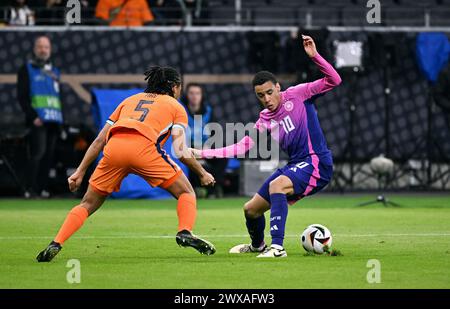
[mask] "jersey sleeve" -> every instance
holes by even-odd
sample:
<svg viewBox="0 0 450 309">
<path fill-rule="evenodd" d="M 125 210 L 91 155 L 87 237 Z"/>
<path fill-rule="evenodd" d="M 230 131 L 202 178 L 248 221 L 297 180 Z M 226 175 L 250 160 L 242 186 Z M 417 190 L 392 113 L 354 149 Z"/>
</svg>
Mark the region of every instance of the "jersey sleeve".
<svg viewBox="0 0 450 309">
<path fill-rule="evenodd" d="M 261 123 L 260 119 L 258 119 L 255 124 L 254 126 L 254 130 L 255 129 L 260 132 L 261 132 L 262 128 L 261 127 Z"/>
<path fill-rule="evenodd" d="M 284 91 L 284 95 L 287 97 L 293 97 L 297 98 L 301 101 L 303 101 L 311 97 L 312 96 L 310 88 L 310 84 L 313 84 L 311 83 L 303 83 L 295 86 L 290 87 Z"/>
<path fill-rule="evenodd" d="M 120 104 L 114 111 L 110 116 L 106 122 L 107 123 L 111 125 L 112 125 L 119 120 L 120 115 L 123 105 L 124 104 Z"/>
<path fill-rule="evenodd" d="M 285 91 L 285 95 L 289 97 L 294 97 L 298 98 L 302 101 L 306 100 L 316 95 L 324 93 L 332 89 L 337 86 L 342 82 L 341 78 L 337 72 L 330 63 L 327 62 L 321 55 L 317 54 L 312 60 L 318 67 L 325 77 L 319 79 L 312 82 L 300 84 L 289 88 Z"/>
<path fill-rule="evenodd" d="M 264 120 L 263 121 L 260 117 L 256 122 L 253 128 L 257 130 L 257 131 L 261 133 L 262 132 L 266 131 L 267 129 L 267 125 Z"/>
<path fill-rule="evenodd" d="M 175 104 L 174 102 L 174 108 L 173 123 L 173 127 L 181 127 L 184 129 L 186 129 L 188 125 L 188 119 L 186 111 L 184 108 L 180 103 L 176 102 Z"/>
</svg>

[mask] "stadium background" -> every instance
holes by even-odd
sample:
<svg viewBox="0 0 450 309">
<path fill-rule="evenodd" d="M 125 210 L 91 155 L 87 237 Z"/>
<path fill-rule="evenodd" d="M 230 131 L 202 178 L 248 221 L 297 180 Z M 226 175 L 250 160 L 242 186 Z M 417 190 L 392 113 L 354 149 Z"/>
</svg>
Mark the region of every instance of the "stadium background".
<svg viewBox="0 0 450 309">
<path fill-rule="evenodd" d="M 35 27 L 10 27 L 5 19 L 6 1 L 0 3 L 0 63 L 0 288 L 43 289 L 133 288 L 181 289 L 186 296 L 190 289 L 271 289 L 351 288 L 366 289 L 450 288 L 450 194 L 450 132 L 444 112 L 430 97 L 431 86 L 421 71 L 417 59 L 417 37 L 435 32 L 450 36 L 450 0 L 381 0 L 381 24 L 367 24 L 367 0 L 202 0 L 202 14 L 196 19 L 192 6 L 184 12 L 176 6 L 159 8 L 153 5 L 160 0 L 147 0 L 156 18 L 149 26 L 131 28 L 100 26 L 94 15 L 96 0 L 82 0 L 90 6 L 83 8 L 81 25 L 69 25 L 64 23 L 65 1 L 46 9 L 47 0 L 27 0 L 37 17 Z M 327 189 L 290 207 L 284 245 L 289 257 L 280 261 L 256 261 L 254 254 L 232 255 L 227 251 L 237 244 L 249 242 L 242 209 L 249 197 L 238 196 L 243 171 L 257 175 L 259 160 L 239 160 L 244 170 L 229 173 L 231 188 L 226 198 L 199 199 L 195 234 L 212 241 L 218 250 L 214 256 L 201 256 L 194 250 L 179 248 L 174 241 L 177 219 L 174 200 L 110 199 L 65 243 L 62 252 L 49 264 L 36 263 L 35 257 L 54 237 L 67 214 L 81 200 L 67 191 L 67 176 L 79 163 L 87 145 L 79 141 L 92 141 L 96 132 L 90 92 L 94 88 L 109 89 L 142 87 L 143 71 L 151 64 L 173 65 L 183 73 L 184 82 L 197 81 L 205 85 L 207 97 L 220 123 L 255 121 L 259 107 L 249 81 L 258 69 L 270 69 L 279 75 L 284 88 L 299 80 L 312 80 L 319 76 L 299 45 L 289 38 L 299 28 L 316 39 L 319 50 L 330 62 L 334 62 L 334 41 L 364 41 L 364 71 L 340 70 L 344 83 L 316 101 L 321 124 L 336 161 L 334 180 Z M 31 54 L 34 38 L 41 33 L 52 39 L 54 64 L 62 70 L 62 92 L 66 137 L 58 139 L 56 161 L 51 186 L 53 198 L 25 199 L 10 171 L 27 180 L 27 129 L 16 96 L 16 72 Z M 307 254 L 300 245 L 300 236 L 305 227 L 316 222 L 325 225 L 333 234 L 333 248 L 342 254 L 335 256 Z M 382 152 L 395 161 L 394 173 L 387 180 L 387 188 L 380 186 L 368 162 Z M 383 193 L 401 207 L 384 207 L 379 203 L 357 207 Z M 79 261 L 81 269 L 80 282 L 71 281 L 69 262 Z M 380 261 L 381 281 L 371 281 L 371 261 Z M 292 299 L 303 304 L 306 298 L 294 290 Z M 163 0 L 170 5 L 190 0 Z M 257 186 L 263 181 L 251 178 L 249 182 Z M 321 300 L 330 296 L 321 292 Z M 269 171 L 260 174 L 263 180 Z M 392 92 L 386 95 L 386 85 Z"/>
<path fill-rule="evenodd" d="M 141 74 L 151 64 L 172 65 L 184 74 L 185 81 L 204 81 L 208 102 L 213 106 L 215 117 L 221 124 L 255 121 L 260 108 L 249 84 L 252 73 L 262 69 L 270 69 L 281 76 L 283 88 L 296 82 L 298 73 L 291 63 L 293 55 L 289 56 L 291 30 L 296 30 L 298 24 L 308 29 L 300 30 L 315 37 L 321 53 L 332 62 L 334 57 L 333 42 L 350 40 L 364 42 L 364 69 L 358 73 L 340 71 L 345 81 L 340 87 L 317 100 L 319 117 L 330 148 L 337 164 L 335 181 L 327 190 L 342 190 L 376 188 L 374 178 L 366 168 L 370 159 L 382 153 L 395 161 L 397 178 L 405 177 L 403 182 L 389 181 L 390 189 L 449 189 L 450 131 L 440 107 L 433 106 L 428 115 L 430 85 L 419 69 L 416 52 L 416 38 L 427 14 L 436 30 L 447 30 L 448 19 L 441 14 L 450 8 L 445 1 L 427 1 L 417 4 L 407 1 L 383 1 L 382 27 L 367 30 L 357 27 L 365 24 L 365 1 L 334 1 L 328 8 L 323 1 L 285 1 L 282 9 L 277 1 L 241 1 L 240 27 L 225 26 L 236 23 L 235 1 L 208 1 L 208 26 L 171 26 L 156 19 L 154 25 L 126 29 L 86 26 L 36 26 L 32 28 L 0 28 L 0 128 L 5 139 L 3 150 L 21 179 L 26 173 L 19 162 L 24 159 L 23 138 L 26 134 L 24 119 L 16 99 L 15 74 L 31 53 L 33 39 L 40 34 L 47 34 L 52 39 L 54 64 L 62 70 L 63 78 L 61 92 L 67 132 L 81 132 L 91 137 L 96 131 L 92 115 L 90 92 L 92 88 L 127 88 L 142 87 Z M 68 168 L 74 168 L 83 153 L 71 154 L 70 139 L 59 143 L 59 183 L 63 184 Z M 14 195 L 20 192 L 4 166 L 0 164 L 1 192 Z M 386 107 L 390 112 L 389 131 L 386 135 Z M 384 96 L 387 82 L 391 92 L 389 96 Z M 348 163 L 356 166 L 349 174 Z M 427 180 L 426 173 L 438 176 Z M 307 78 L 318 78 L 316 71 Z M 274 18 L 273 10 L 283 16 Z M 386 61 L 386 53 L 390 53 L 391 59 Z M 352 118 L 351 106 L 356 107 Z M 386 138 L 391 146 L 386 149 Z M 354 150 L 349 150 L 350 139 Z M 373 181 L 366 184 L 362 179 Z M 429 172 L 427 162 L 431 162 Z"/>
</svg>

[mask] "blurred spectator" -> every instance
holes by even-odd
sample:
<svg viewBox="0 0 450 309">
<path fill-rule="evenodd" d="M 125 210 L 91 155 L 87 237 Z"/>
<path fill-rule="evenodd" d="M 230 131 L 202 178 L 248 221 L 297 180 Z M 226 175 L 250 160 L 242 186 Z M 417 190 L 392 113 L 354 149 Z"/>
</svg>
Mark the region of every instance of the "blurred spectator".
<svg viewBox="0 0 450 309">
<path fill-rule="evenodd" d="M 205 130 L 205 126 L 209 123 L 214 121 L 212 109 L 206 102 L 204 95 L 202 86 L 199 84 L 191 83 L 186 86 L 185 95 L 182 99 L 188 115 L 188 124 L 190 129 L 191 147 L 195 147 L 197 148 L 203 146 L 204 142 L 209 138 L 209 134 Z M 223 197 L 223 186 L 225 174 L 225 170 L 227 165 L 227 159 L 206 159 L 201 161 L 202 164 L 207 171 L 213 174 L 216 180 L 216 184 L 213 188 L 209 187 L 207 193 L 209 197 Z M 201 187 L 199 179 L 194 173 L 189 173 L 190 182 L 191 182 L 199 197 L 206 195 L 201 191 L 206 190 Z M 194 126 L 194 120 L 198 121 Z"/>
<path fill-rule="evenodd" d="M 96 9 L 95 17 L 102 19 L 103 21 L 111 26 L 141 26 L 149 23 L 153 21 L 154 17 L 150 9 L 146 0 L 99 0 Z"/>
<path fill-rule="evenodd" d="M 446 67 L 440 74 L 437 82 L 433 89 L 433 94 L 437 105 L 441 107 L 445 114 L 447 119 L 447 123 L 450 128 L 450 63 Z"/>
<path fill-rule="evenodd" d="M 34 12 L 28 7 L 25 0 L 12 0 L 12 6 L 8 9 L 7 14 L 7 20 L 9 25 L 14 26 L 33 26 L 35 23 L 35 16 Z"/>
<path fill-rule="evenodd" d="M 49 171 L 52 166 L 56 142 L 63 122 L 59 88 L 59 81 L 60 75 L 59 70 L 52 65 L 51 60 L 51 43 L 49 38 L 45 36 L 40 36 L 35 40 L 33 54 L 32 58 L 19 70 L 17 82 L 17 97 L 26 118 L 26 123 L 30 130 L 29 139 L 30 159 L 27 166 L 28 174 L 25 197 L 29 198 L 35 196 L 38 192 L 43 197 L 49 197 L 48 185 Z"/>
<path fill-rule="evenodd" d="M 80 1 L 81 7 L 81 21 L 83 25 L 97 25 L 98 21 L 95 17 L 95 8 L 97 4 L 98 0 L 82 0 Z"/>
<path fill-rule="evenodd" d="M 178 0 L 148 0 L 149 5 L 152 9 L 152 11 L 155 17 L 155 22 L 158 24 L 168 25 L 172 24 L 179 25 L 182 23 L 182 18 L 183 16 L 180 4 Z"/>
<path fill-rule="evenodd" d="M 65 18 L 64 20 L 66 5 L 66 1 L 60 0 L 36 0 L 35 3 L 36 3 L 35 7 L 36 15 L 36 23 L 39 25 L 63 25 L 65 22 Z"/>
<path fill-rule="evenodd" d="M 178 0 L 184 9 L 185 12 L 189 12 L 190 15 L 192 20 L 192 24 L 195 25 L 207 25 L 208 23 L 209 15 L 208 17 L 207 1 L 205 0 Z"/>
</svg>

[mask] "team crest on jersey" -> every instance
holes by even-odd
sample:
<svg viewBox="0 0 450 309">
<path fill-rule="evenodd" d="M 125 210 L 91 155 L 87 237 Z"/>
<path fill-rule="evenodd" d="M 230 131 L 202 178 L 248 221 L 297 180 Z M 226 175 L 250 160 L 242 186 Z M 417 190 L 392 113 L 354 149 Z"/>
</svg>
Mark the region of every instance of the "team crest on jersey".
<svg viewBox="0 0 450 309">
<path fill-rule="evenodd" d="M 294 106 L 293 102 L 291 101 L 286 101 L 284 104 L 284 106 L 285 110 L 289 112 L 293 110 Z"/>
</svg>

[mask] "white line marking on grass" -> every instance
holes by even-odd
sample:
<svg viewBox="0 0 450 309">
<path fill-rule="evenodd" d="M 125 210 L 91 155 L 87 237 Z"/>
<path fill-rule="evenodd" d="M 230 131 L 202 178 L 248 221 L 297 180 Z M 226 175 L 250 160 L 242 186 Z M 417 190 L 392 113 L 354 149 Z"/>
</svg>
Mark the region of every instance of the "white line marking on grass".
<svg viewBox="0 0 450 309">
<path fill-rule="evenodd" d="M 384 237 L 433 237 L 437 236 L 442 237 L 450 237 L 450 232 L 448 233 L 409 233 L 387 234 L 334 234 L 333 237 L 354 238 Z M 171 239 L 176 236 L 160 235 L 109 235 L 111 236 L 103 235 L 98 236 L 74 236 L 74 238 L 79 239 Z M 53 236 L 0 236 L 0 240 L 20 240 L 43 239 L 52 239 Z M 249 235 L 242 234 L 240 235 L 199 235 L 200 237 L 211 238 L 247 238 Z M 295 238 L 299 237 L 299 235 L 286 235 L 285 238 Z"/>
</svg>

